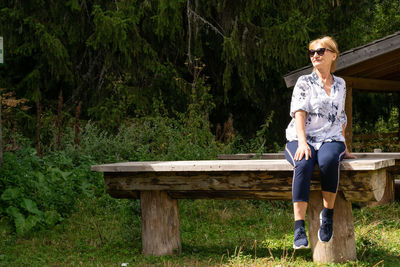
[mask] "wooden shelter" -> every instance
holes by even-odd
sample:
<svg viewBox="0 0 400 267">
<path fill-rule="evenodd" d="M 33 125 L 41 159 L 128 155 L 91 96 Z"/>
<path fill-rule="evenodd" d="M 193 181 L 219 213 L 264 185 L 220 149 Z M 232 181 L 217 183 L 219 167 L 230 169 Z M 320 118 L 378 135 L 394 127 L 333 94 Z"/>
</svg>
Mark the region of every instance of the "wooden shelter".
<svg viewBox="0 0 400 267">
<path fill-rule="evenodd" d="M 400 31 L 396 33 L 374 41 L 365 45 L 351 49 L 340 54 L 336 68 L 335 75 L 339 76 L 345 79 L 347 88 L 346 101 L 346 113 L 348 118 L 348 122 L 346 130 L 346 136 L 347 144 L 351 150 L 352 138 L 352 90 L 360 90 L 370 92 L 396 92 L 400 93 Z M 300 76 L 311 73 L 313 68 L 311 64 L 309 65 L 284 75 L 284 79 L 287 87 L 293 87 Z"/>
</svg>

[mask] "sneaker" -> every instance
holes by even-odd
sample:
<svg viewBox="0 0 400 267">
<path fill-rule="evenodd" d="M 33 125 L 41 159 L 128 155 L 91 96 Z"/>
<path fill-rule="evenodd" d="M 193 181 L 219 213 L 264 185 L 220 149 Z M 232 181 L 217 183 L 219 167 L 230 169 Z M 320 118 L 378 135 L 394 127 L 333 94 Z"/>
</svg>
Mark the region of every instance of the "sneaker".
<svg viewBox="0 0 400 267">
<path fill-rule="evenodd" d="M 296 229 L 294 233 L 294 241 L 293 248 L 297 250 L 298 249 L 305 249 L 309 248 L 308 240 L 307 237 L 306 232 L 304 227 L 300 227 Z"/>
<path fill-rule="evenodd" d="M 324 217 L 322 216 L 322 212 L 321 210 L 320 217 L 320 227 L 318 233 L 318 237 L 321 242 L 330 242 L 333 236 L 333 218 Z"/>
</svg>

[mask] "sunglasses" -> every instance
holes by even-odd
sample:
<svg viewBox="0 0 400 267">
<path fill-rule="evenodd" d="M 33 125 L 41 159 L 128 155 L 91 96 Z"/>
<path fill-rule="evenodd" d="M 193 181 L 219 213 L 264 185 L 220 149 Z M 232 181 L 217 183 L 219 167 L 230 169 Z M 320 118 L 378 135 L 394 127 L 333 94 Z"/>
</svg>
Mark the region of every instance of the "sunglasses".
<svg viewBox="0 0 400 267">
<path fill-rule="evenodd" d="M 320 48 L 316 50 L 309 50 L 309 56 L 312 57 L 315 55 L 315 51 L 319 56 L 323 56 L 326 50 L 333 52 L 332 50 L 325 48 Z"/>
</svg>

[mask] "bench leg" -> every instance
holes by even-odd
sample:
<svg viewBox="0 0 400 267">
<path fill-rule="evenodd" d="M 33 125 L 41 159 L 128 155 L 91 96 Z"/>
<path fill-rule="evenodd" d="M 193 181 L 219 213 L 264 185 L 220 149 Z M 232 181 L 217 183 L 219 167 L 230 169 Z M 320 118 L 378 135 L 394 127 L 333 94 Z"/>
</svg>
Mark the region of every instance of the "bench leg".
<svg viewBox="0 0 400 267">
<path fill-rule="evenodd" d="M 144 255 L 156 255 L 156 256 L 177 254 L 181 253 L 181 243 L 179 227 L 178 203 L 176 199 L 171 199 L 166 192 L 160 191 L 142 191 L 140 194 L 142 221 L 142 247 Z"/>
<path fill-rule="evenodd" d="M 333 262 L 337 263 L 356 260 L 356 247 L 351 202 L 345 200 L 342 192 L 338 192 L 335 203 L 333 226 L 333 230 L 334 234 L 332 240 L 328 243 L 320 242 L 318 238 L 318 232 L 320 225 L 319 215 L 323 207 L 322 202 L 322 196 L 320 191 L 312 191 L 310 195 L 309 207 L 308 208 L 309 230 L 309 236 L 312 252 L 314 262 L 327 263 Z"/>
</svg>

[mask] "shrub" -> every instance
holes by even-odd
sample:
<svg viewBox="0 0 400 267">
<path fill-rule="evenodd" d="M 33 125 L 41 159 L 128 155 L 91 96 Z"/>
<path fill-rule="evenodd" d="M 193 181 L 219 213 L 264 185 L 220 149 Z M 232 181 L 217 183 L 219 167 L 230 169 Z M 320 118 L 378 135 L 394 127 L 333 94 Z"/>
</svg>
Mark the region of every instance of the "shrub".
<svg viewBox="0 0 400 267">
<path fill-rule="evenodd" d="M 14 152 L 6 152 L 4 155 L 4 162 L 3 166 L 0 170 L 0 217 L 7 216 L 9 220 L 13 222 L 18 235 L 24 235 L 30 231 L 52 226 L 61 221 L 71 213 L 74 209 L 74 202 L 82 195 L 92 196 L 102 194 L 103 181 L 100 174 L 90 172 L 90 162 L 83 159 L 79 165 L 73 164 L 72 160 L 63 152 L 55 152 L 40 158 L 36 156 L 36 151 L 31 148 L 22 148 Z"/>
</svg>

